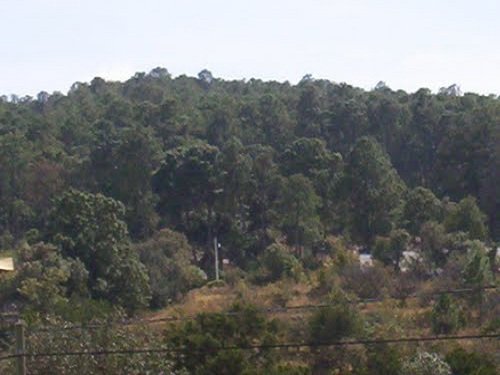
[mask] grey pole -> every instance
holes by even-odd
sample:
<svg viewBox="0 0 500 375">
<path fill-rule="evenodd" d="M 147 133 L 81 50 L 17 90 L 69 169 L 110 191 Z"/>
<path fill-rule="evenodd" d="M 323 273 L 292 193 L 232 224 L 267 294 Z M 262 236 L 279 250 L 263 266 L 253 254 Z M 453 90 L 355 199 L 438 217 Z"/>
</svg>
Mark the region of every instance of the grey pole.
<svg viewBox="0 0 500 375">
<path fill-rule="evenodd" d="M 25 334 L 24 329 L 25 331 L 24 322 L 20 320 L 15 324 L 16 349 L 16 371 L 17 375 L 26 375 L 27 372 L 26 369 L 25 342 Z"/>
<path fill-rule="evenodd" d="M 213 240 L 215 256 L 215 273 L 216 281 L 220 280 L 219 279 L 219 271 L 218 246 L 217 236 L 215 236 Z"/>
</svg>

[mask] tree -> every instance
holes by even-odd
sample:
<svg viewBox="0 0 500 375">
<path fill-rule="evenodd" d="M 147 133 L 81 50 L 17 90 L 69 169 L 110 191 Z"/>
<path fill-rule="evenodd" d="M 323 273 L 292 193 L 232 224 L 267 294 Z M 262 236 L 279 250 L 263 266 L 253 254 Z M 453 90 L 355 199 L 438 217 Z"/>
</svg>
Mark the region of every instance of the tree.
<svg viewBox="0 0 500 375">
<path fill-rule="evenodd" d="M 410 236 L 406 230 L 402 229 L 396 229 L 390 232 L 389 239 L 381 238 L 377 238 L 373 252 L 373 256 L 387 265 L 392 265 L 396 271 L 400 271 L 400 265 L 403 255 L 403 253 L 406 249 L 410 240 Z"/>
<path fill-rule="evenodd" d="M 423 223 L 419 232 L 422 243 L 421 247 L 424 255 L 430 263 L 438 267 L 444 266 L 450 250 L 448 247 L 449 238 L 443 225 L 433 221 Z"/>
<path fill-rule="evenodd" d="M 149 130 L 140 128 L 132 128 L 117 132 L 111 124 L 103 122 L 98 135 L 98 141 L 90 156 L 90 164 L 88 168 L 91 182 L 93 179 L 95 184 L 92 188 L 122 202 L 126 206 L 125 218 L 131 234 L 135 238 L 145 238 L 151 234 L 157 223 L 157 216 L 154 210 L 156 199 L 151 190 L 151 178 L 154 171 L 158 168 L 161 157 L 160 146 Z"/>
<path fill-rule="evenodd" d="M 405 200 L 403 211 L 403 215 L 405 223 L 405 227 L 414 235 L 418 234 L 422 225 L 426 222 L 434 220 L 439 221 L 442 216 L 442 210 L 441 203 L 430 190 L 419 186 L 409 191 Z"/>
<path fill-rule="evenodd" d="M 171 355 L 175 370 L 185 369 L 191 374 L 207 375 L 211 374 L 232 375 L 241 375 L 249 373 L 268 373 L 264 370 L 275 363 L 275 359 L 272 353 L 261 352 L 257 353 L 239 349 L 229 350 L 217 350 L 223 347 L 256 345 L 263 344 L 273 344 L 276 340 L 276 325 L 268 321 L 253 306 L 236 305 L 231 309 L 235 314 L 204 313 L 197 315 L 195 319 L 178 326 L 172 326 L 172 329 L 166 332 L 165 340 L 168 347 L 177 348 L 189 348 L 183 356 Z"/>
<path fill-rule="evenodd" d="M 367 366 L 368 374 L 373 375 L 400 375 L 402 363 L 401 356 L 397 349 L 390 345 L 375 345 L 371 347 L 368 347 L 367 358 Z"/>
<path fill-rule="evenodd" d="M 167 229 L 163 229 L 148 240 L 135 246 L 139 254 L 140 259 L 147 269 L 149 277 L 150 288 L 152 293 L 151 306 L 154 308 L 159 308 L 164 306 L 192 288 L 203 284 L 206 278 L 204 272 L 192 263 L 194 249 L 189 244 L 186 238 L 183 234 Z"/>
<path fill-rule="evenodd" d="M 452 205 L 448 212 L 444 222 L 447 230 L 450 232 L 461 231 L 468 233 L 471 239 L 485 240 L 487 236 L 487 228 L 485 224 L 486 217 L 480 210 L 476 203 L 476 199 L 470 196 L 463 199 L 456 205 Z"/>
<path fill-rule="evenodd" d="M 321 171 L 326 170 L 335 169 L 339 164 L 341 157 L 339 154 L 332 154 L 327 150 L 325 142 L 317 138 L 300 138 L 288 146 L 283 153 L 281 157 L 281 165 L 285 175 L 301 174 L 313 180 L 314 180 Z"/>
<path fill-rule="evenodd" d="M 214 78 L 212 74 L 209 70 L 205 69 L 204 69 L 198 73 L 198 79 L 201 85 L 206 89 L 210 88 L 211 85 L 214 80 Z"/>
<path fill-rule="evenodd" d="M 481 353 L 469 352 L 461 348 L 457 348 L 446 355 L 446 360 L 450 366 L 453 374 L 464 375 L 497 375 L 497 368 L 493 360 L 486 355 Z"/>
<path fill-rule="evenodd" d="M 167 224 L 186 233 L 189 237 L 200 242 L 207 242 L 207 251 L 212 248 L 216 216 L 215 207 L 217 197 L 222 191 L 219 185 L 219 172 L 216 167 L 216 161 L 219 154 L 219 149 L 204 142 L 195 142 L 174 149 L 168 152 L 162 165 L 153 177 L 153 188 L 159 197 L 158 209 Z"/>
<path fill-rule="evenodd" d="M 349 213 L 351 217 L 351 230 L 354 237 L 368 244 L 372 242 L 376 235 L 384 235 L 390 231 L 394 219 L 393 210 L 400 205 L 400 199 L 405 187 L 378 143 L 374 140 L 369 138 L 361 138 L 356 143 L 348 158 L 344 182 L 344 194 L 348 196 L 349 202 Z"/>
<path fill-rule="evenodd" d="M 309 179 L 300 174 L 295 174 L 284 180 L 281 196 L 278 203 L 278 207 L 281 217 L 280 224 L 289 241 L 296 249 L 298 253 L 302 255 L 304 246 L 309 246 L 321 236 L 321 226 L 317 210 L 321 201 L 315 192 L 312 184 Z"/>
<path fill-rule="evenodd" d="M 302 271 L 301 265 L 295 256 L 293 256 L 287 247 L 282 244 L 275 243 L 266 248 L 259 260 L 263 269 L 263 274 L 258 276 L 260 280 L 270 282 L 275 281 L 285 276 L 297 278 L 300 271 Z"/>
<path fill-rule="evenodd" d="M 442 294 L 433 308 L 432 315 L 432 329 L 435 334 L 449 334 L 455 332 L 461 325 L 461 318 L 460 311 L 453 300 L 451 296 L 447 294 Z"/>
<path fill-rule="evenodd" d="M 326 343 L 343 339 L 349 337 L 357 336 L 362 330 L 362 322 L 358 313 L 351 304 L 345 300 L 341 299 L 335 301 L 334 305 L 325 308 L 319 309 L 311 316 L 309 323 L 309 329 L 311 340 L 318 342 Z"/>
<path fill-rule="evenodd" d="M 128 241 L 128 235 L 127 226 L 123 220 L 125 208 L 121 203 L 100 194 L 95 195 L 70 189 L 61 195 L 56 201 L 50 216 L 47 238 L 50 242 L 58 245 L 64 257 L 79 259 L 85 266 L 89 273 L 88 281 L 90 290 L 93 297 L 99 298 L 103 297 L 127 306 L 131 310 L 144 306 L 149 300 L 149 291 L 147 285 L 147 275 L 135 252 L 131 250 Z"/>
<path fill-rule="evenodd" d="M 71 276 L 71 263 L 62 257 L 57 247 L 49 244 L 40 243 L 33 246 L 26 246 L 20 249 L 20 265 L 16 275 L 18 287 L 17 290 L 23 298 L 27 300 L 29 304 L 43 312 L 50 312 L 56 304 L 66 300 L 67 296 L 67 285 Z"/>
<path fill-rule="evenodd" d="M 489 263 L 489 258 L 485 248 L 484 244 L 477 240 L 469 242 L 468 247 L 469 247 L 468 260 L 464 268 L 463 273 L 464 280 L 467 285 L 480 287 L 487 285 L 493 280 L 493 277 Z"/>
</svg>

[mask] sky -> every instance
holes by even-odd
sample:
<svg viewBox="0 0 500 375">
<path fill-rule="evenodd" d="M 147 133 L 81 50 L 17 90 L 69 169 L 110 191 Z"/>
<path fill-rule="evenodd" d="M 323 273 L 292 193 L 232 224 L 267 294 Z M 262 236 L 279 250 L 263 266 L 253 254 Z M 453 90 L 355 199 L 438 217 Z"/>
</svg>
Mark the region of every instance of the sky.
<svg viewBox="0 0 500 375">
<path fill-rule="evenodd" d="M 147 72 L 156 66 L 166 67 L 174 77 L 183 74 L 194 76 L 206 67 L 215 77 L 227 79 L 259 79 L 296 82 L 306 74 L 336 82 L 344 82 L 370 90 L 381 80 L 393 89 L 401 89 L 411 92 L 423 87 L 436 91 L 441 87 L 459 84 L 464 92 L 500 95 L 500 0 L 203 0 L 0 0 L 0 95 L 35 95 L 42 90 L 67 92 L 73 82 L 87 82 L 97 76 L 111 80 L 125 80 L 137 72 Z"/>
</svg>

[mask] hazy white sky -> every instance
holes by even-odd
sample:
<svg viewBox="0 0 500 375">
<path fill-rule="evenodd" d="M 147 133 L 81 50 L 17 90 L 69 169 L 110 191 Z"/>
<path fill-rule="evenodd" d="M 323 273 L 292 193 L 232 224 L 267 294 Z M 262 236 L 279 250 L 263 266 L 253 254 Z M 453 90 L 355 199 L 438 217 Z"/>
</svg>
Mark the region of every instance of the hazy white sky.
<svg viewBox="0 0 500 375">
<path fill-rule="evenodd" d="M 0 0 L 0 94 L 33 95 L 42 90 L 66 92 L 74 81 L 88 81 L 97 75 L 107 79 L 126 79 L 138 71 L 147 71 L 157 66 L 164 66 L 175 76 L 180 74 L 195 75 L 204 68 L 211 70 L 214 76 L 229 79 L 256 78 L 296 82 L 307 73 L 338 82 L 346 82 L 369 89 L 382 79 L 392 88 L 413 91 L 423 86 L 433 90 L 456 83 L 465 91 L 500 94 L 500 0 L 177 0 Z"/>
</svg>

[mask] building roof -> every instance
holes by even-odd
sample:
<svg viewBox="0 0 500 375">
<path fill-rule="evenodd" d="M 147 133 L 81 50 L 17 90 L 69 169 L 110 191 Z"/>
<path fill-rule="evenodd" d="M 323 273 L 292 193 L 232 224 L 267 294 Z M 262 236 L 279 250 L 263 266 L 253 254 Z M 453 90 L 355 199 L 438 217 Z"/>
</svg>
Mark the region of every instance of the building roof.
<svg viewBox="0 0 500 375">
<path fill-rule="evenodd" d="M 14 269 L 14 262 L 12 257 L 8 257 L 10 258 L 0 258 L 0 271 L 13 271 Z"/>
</svg>

